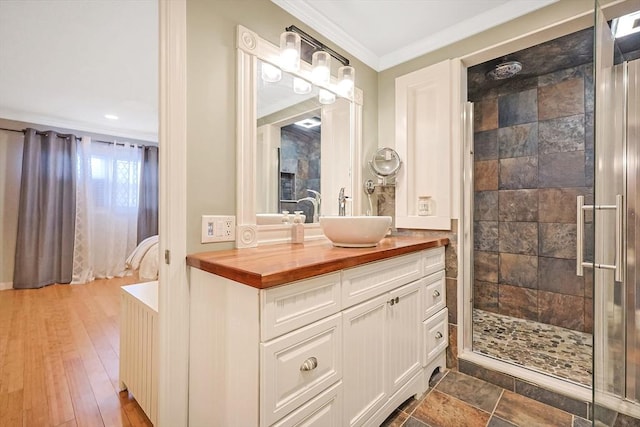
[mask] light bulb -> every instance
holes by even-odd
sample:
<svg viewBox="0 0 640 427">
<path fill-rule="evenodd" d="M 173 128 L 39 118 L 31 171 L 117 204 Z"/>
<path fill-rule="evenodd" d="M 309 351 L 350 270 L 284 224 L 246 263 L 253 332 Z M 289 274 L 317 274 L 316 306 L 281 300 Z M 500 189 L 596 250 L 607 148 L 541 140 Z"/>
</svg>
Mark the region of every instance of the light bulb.
<svg viewBox="0 0 640 427">
<path fill-rule="evenodd" d="M 301 39 L 299 34 L 292 32 L 283 32 L 280 37 L 280 65 L 283 70 L 288 71 L 298 71 L 300 67 L 300 59 Z"/>
<path fill-rule="evenodd" d="M 344 66 L 339 68 L 338 73 L 338 87 L 340 94 L 346 97 L 352 97 L 355 85 L 355 69 L 350 66 Z"/>
<path fill-rule="evenodd" d="M 305 80 L 297 77 L 294 77 L 293 82 L 293 89 L 295 93 L 300 94 L 307 94 L 311 92 L 312 88 L 311 84 Z"/>
<path fill-rule="evenodd" d="M 336 98 L 335 94 L 334 93 L 324 89 L 319 89 L 319 103 L 322 104 L 331 104 L 335 102 Z"/>
<path fill-rule="evenodd" d="M 282 77 L 282 73 L 280 69 L 270 64 L 266 63 L 262 63 L 261 70 L 261 77 L 264 82 L 270 83 L 274 83 L 280 81 Z"/>
<path fill-rule="evenodd" d="M 329 53 L 322 51 L 315 51 L 312 56 L 312 79 L 314 83 L 319 84 L 330 84 L 330 57 Z"/>
</svg>

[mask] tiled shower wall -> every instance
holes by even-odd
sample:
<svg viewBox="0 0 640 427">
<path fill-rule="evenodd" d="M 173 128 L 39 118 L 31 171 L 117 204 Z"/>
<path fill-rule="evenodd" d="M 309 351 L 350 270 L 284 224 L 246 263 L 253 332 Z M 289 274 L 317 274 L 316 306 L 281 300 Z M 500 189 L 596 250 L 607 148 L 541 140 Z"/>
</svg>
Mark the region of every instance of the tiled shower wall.
<svg viewBox="0 0 640 427">
<path fill-rule="evenodd" d="M 593 327 L 591 270 L 585 270 L 585 278 L 576 276 L 576 196 L 585 194 L 587 203 L 593 198 L 593 100 L 592 67 L 588 64 L 540 76 L 509 82 L 478 95 L 474 102 L 474 307 L 511 316 L 538 321 L 580 331 L 592 332 Z M 586 247 L 587 259 L 592 250 Z"/>
</svg>

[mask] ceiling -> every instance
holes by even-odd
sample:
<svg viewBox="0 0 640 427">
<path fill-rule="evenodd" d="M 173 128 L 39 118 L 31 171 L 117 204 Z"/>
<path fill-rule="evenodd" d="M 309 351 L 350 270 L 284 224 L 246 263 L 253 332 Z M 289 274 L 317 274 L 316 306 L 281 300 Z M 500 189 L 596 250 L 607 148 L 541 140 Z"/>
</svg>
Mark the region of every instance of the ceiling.
<svg viewBox="0 0 640 427">
<path fill-rule="evenodd" d="M 115 1 L 0 0 L 0 118 L 150 141 L 157 141 L 158 125 L 158 0 Z M 107 120 L 105 114 L 118 115 L 118 120 Z"/>
<path fill-rule="evenodd" d="M 158 116 L 158 0 L 121 1 L 117 0 L 73 1 L 52 0 L 0 0 L 0 118 L 157 142 Z M 378 72 L 552 3 L 557 0 L 271 0 Z M 118 120 L 108 120 L 104 114 L 118 115 Z"/>
<path fill-rule="evenodd" d="M 275 3 L 343 49 L 377 71 L 381 71 L 412 59 L 553 3 L 558 0 L 271 0 Z"/>
</svg>

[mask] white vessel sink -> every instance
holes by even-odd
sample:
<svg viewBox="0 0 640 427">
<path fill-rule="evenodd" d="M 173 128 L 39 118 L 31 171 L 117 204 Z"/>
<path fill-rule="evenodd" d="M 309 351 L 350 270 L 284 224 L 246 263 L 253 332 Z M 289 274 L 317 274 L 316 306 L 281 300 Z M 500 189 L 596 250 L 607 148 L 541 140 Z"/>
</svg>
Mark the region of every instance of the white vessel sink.
<svg viewBox="0 0 640 427">
<path fill-rule="evenodd" d="M 392 219 L 390 216 L 324 216 L 320 218 L 320 225 L 326 237 L 331 240 L 334 246 L 345 247 L 371 247 L 376 246 L 381 239 L 385 236 L 391 225 Z"/>
</svg>

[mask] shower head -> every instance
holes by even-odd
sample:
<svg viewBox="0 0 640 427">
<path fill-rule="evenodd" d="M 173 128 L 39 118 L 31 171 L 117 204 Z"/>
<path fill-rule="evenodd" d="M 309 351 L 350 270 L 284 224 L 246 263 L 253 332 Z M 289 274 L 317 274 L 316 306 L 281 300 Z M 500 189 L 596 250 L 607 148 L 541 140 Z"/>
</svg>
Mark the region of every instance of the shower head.
<svg viewBox="0 0 640 427">
<path fill-rule="evenodd" d="M 522 70 L 523 66 L 519 61 L 508 61 L 506 62 L 500 63 L 494 67 L 494 68 L 487 72 L 488 77 L 494 80 L 500 80 L 510 78 L 514 76 Z"/>
</svg>

